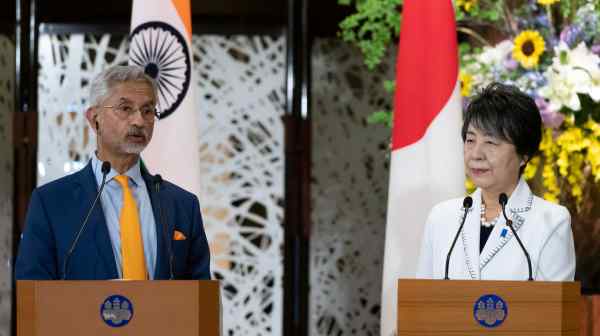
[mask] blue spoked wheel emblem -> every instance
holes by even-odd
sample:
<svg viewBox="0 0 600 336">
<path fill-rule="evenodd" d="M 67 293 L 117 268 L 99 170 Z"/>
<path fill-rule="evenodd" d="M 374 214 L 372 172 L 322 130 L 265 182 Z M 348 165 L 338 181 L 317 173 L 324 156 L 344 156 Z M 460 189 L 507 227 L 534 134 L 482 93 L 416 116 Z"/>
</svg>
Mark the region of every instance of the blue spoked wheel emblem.
<svg viewBox="0 0 600 336">
<path fill-rule="evenodd" d="M 157 113 L 159 118 L 165 118 L 174 112 L 184 99 L 189 88 L 191 75 L 191 63 L 188 46 L 185 39 L 180 32 L 165 22 L 149 21 L 138 26 L 130 33 L 130 59 L 134 64 L 144 68 L 145 72 L 156 81 L 158 92 Z"/>
<path fill-rule="evenodd" d="M 119 295 L 113 295 L 104 300 L 100 308 L 100 314 L 102 319 L 105 323 L 111 327 L 121 327 L 126 325 L 130 322 L 133 317 L 134 312 L 133 310 L 133 306 L 130 300 L 123 296 Z"/>
<path fill-rule="evenodd" d="M 501 297 L 491 294 L 482 296 L 475 302 L 474 309 L 474 317 L 477 322 L 484 327 L 489 328 L 495 328 L 501 325 L 506 319 L 508 312 L 508 308 L 506 302 Z"/>
</svg>

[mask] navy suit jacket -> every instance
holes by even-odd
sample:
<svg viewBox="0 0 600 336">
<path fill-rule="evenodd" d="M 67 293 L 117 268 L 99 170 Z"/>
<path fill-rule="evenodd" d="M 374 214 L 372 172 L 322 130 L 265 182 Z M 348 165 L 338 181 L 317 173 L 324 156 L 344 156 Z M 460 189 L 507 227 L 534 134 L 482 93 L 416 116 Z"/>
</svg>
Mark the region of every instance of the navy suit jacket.
<svg viewBox="0 0 600 336">
<path fill-rule="evenodd" d="M 89 163 L 84 169 L 35 189 L 31 195 L 24 232 L 20 243 L 15 272 L 17 279 L 48 280 L 61 278 L 64 259 L 78 232 L 98 190 L 91 164 Z M 152 176 L 142 167 L 142 175 L 148 188 L 156 225 L 157 239 L 157 256 L 154 279 L 170 279 L 168 244 L 172 246 L 174 279 L 210 279 L 210 260 L 208 244 L 203 226 L 199 204 L 196 196 L 166 181 L 162 182 L 158 193 L 155 189 Z M 118 278 L 116 263 L 101 204 L 98 202 L 93 210 L 88 223 L 68 263 L 67 279 L 95 280 L 114 279 Z M 187 238 L 183 240 L 172 240 L 175 230 L 180 232 Z M 163 212 L 162 219 L 159 209 Z"/>
</svg>

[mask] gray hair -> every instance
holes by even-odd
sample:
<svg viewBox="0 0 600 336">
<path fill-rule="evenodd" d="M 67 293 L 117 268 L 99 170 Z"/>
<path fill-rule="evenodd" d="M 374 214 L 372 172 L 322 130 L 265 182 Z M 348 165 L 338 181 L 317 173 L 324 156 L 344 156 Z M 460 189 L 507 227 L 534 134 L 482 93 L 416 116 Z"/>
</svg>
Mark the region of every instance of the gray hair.
<svg viewBox="0 0 600 336">
<path fill-rule="evenodd" d="M 97 106 L 100 102 L 108 97 L 112 88 L 120 83 L 133 81 L 140 82 L 145 82 L 150 85 L 156 98 L 157 95 L 157 89 L 156 82 L 149 76 L 145 73 L 143 68 L 137 66 L 127 65 L 118 65 L 106 69 L 99 73 L 93 80 L 90 85 L 89 106 Z"/>
</svg>

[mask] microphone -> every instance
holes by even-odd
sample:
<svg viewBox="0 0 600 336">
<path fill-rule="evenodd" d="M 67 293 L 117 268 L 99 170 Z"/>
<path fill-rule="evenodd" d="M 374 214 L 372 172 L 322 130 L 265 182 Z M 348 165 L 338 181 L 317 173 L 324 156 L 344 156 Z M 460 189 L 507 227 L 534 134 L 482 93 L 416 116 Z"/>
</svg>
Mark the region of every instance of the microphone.
<svg viewBox="0 0 600 336">
<path fill-rule="evenodd" d="M 444 280 L 450 280 L 448 276 L 449 269 L 449 265 L 451 254 L 454 248 L 459 235 L 462 230 L 463 227 L 469 210 L 472 206 L 473 200 L 470 196 L 466 196 L 463 201 L 464 215 L 463 217 L 460 225 L 458 231 L 457 231 L 450 249 L 447 255 L 446 262 L 445 271 L 445 275 Z"/>
<path fill-rule="evenodd" d="M 523 244 L 513 226 L 513 222 L 507 216 L 505 210 L 506 205 L 508 201 L 508 196 L 504 193 L 499 194 L 499 202 L 502 208 L 502 212 L 504 217 L 506 221 L 506 225 L 510 228 L 512 232 L 524 253 L 528 263 L 529 276 L 528 281 L 533 281 L 532 272 L 532 267 L 531 260 L 529 254 Z"/>
<path fill-rule="evenodd" d="M 157 197 L 157 204 L 159 212 L 161 226 L 163 229 L 163 239 L 167 248 L 168 258 L 169 264 L 170 280 L 174 280 L 173 261 L 173 255 L 171 243 L 171 240 L 169 239 L 166 222 L 163 211 L 162 210 L 160 196 L 159 194 L 161 185 L 163 180 L 160 174 L 156 174 L 154 177 L 154 184 L 155 190 Z"/>
<path fill-rule="evenodd" d="M 95 206 L 99 199 L 104 188 L 106 181 L 106 175 L 110 172 L 111 168 L 110 162 L 107 161 L 103 162 L 101 167 L 102 177 L 102 181 L 98 192 L 80 228 L 67 253 L 63 262 L 63 269 L 62 273 L 61 280 L 66 280 L 68 268 L 68 262 L 76 247 L 81 235 L 82 234 L 95 207 Z"/>
</svg>

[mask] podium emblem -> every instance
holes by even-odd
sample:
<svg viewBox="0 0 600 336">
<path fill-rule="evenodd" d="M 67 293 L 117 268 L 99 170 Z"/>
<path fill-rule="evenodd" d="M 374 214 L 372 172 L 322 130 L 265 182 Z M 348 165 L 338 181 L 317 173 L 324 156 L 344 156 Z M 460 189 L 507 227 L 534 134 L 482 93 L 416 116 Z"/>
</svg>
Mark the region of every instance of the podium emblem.
<svg viewBox="0 0 600 336">
<path fill-rule="evenodd" d="M 111 327 L 121 327 L 127 325 L 133 317 L 133 306 L 130 300 L 123 296 L 119 295 L 113 295 L 104 300 L 102 304 L 100 309 L 100 313 L 101 317 L 105 323 Z"/>
<path fill-rule="evenodd" d="M 503 323 L 507 316 L 508 311 L 506 302 L 500 297 L 496 295 L 491 294 L 482 296 L 475 302 L 474 309 L 474 319 L 482 326 L 488 328 L 495 328 L 499 326 Z"/>
</svg>

